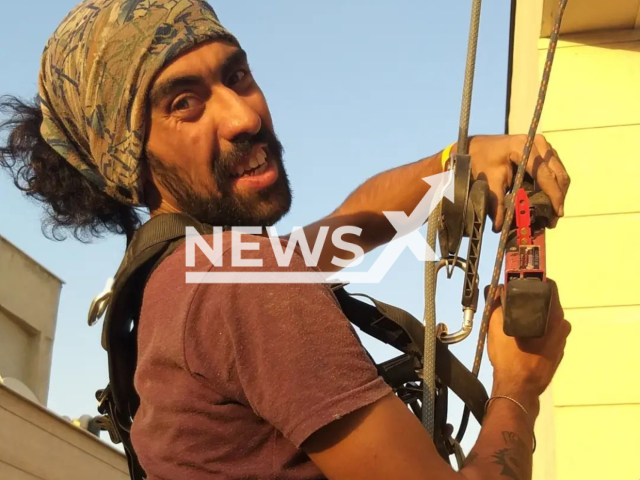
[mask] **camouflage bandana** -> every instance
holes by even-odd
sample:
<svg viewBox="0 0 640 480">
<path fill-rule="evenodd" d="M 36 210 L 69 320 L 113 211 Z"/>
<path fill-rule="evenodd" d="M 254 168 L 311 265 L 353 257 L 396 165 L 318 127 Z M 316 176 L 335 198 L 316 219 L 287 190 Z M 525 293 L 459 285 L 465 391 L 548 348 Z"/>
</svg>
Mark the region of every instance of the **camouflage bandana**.
<svg viewBox="0 0 640 480">
<path fill-rule="evenodd" d="M 147 114 L 147 93 L 154 78 L 168 62 L 195 45 L 209 40 L 224 39 L 238 46 L 237 40 L 220 23 L 212 7 L 203 0 L 85 0 L 70 12 L 48 42 L 43 54 L 39 79 L 39 93 L 44 120 L 40 130 L 44 139 L 75 168 L 107 194 L 128 205 L 142 205 L 141 160 L 143 155 Z"/>
</svg>

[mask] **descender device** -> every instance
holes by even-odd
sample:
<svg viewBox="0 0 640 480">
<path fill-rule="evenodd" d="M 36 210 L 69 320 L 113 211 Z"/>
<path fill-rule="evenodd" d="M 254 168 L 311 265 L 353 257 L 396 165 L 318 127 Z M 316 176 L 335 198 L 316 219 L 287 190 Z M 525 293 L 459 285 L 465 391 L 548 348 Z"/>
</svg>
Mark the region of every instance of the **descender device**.
<svg viewBox="0 0 640 480">
<path fill-rule="evenodd" d="M 533 183 L 525 182 L 524 186 L 512 195 L 515 206 L 514 219 L 506 247 L 505 260 L 504 293 L 504 331 L 509 336 L 523 338 L 533 338 L 545 335 L 552 294 L 551 288 L 546 279 L 546 256 L 545 231 L 550 225 L 554 214 L 552 205 L 546 194 L 534 188 Z"/>
</svg>

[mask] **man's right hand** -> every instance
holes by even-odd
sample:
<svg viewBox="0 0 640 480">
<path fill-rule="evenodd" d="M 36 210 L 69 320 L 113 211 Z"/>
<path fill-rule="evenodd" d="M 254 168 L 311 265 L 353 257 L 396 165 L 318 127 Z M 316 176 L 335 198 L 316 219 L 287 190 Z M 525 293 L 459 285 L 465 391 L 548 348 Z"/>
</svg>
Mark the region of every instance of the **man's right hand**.
<svg viewBox="0 0 640 480">
<path fill-rule="evenodd" d="M 329 480 L 446 480 L 495 479 L 505 467 L 495 460 L 497 454 L 510 456 L 502 461 L 512 461 L 520 466 L 522 480 L 531 478 L 531 450 L 525 445 L 530 432 L 530 425 L 521 411 L 509 402 L 503 402 L 488 411 L 482 426 L 481 433 L 466 466 L 457 473 L 439 455 L 429 435 L 417 418 L 396 395 L 392 394 L 330 423 L 310 436 L 302 447 Z M 494 311 L 490 321 L 488 346 L 490 359 L 494 367 L 494 394 L 510 396 L 523 404 L 534 418 L 537 413 L 538 397 L 548 386 L 561 360 L 570 325 L 565 319 L 558 298 L 556 285 L 551 281 L 554 294 L 547 332 L 542 339 L 522 341 L 506 336 L 503 332 L 502 308 L 498 306 Z"/>
<path fill-rule="evenodd" d="M 546 334 L 542 338 L 532 339 L 518 339 L 505 335 L 503 329 L 503 312 L 499 299 L 490 321 L 488 336 L 488 354 L 494 369 L 493 378 L 493 394 L 509 396 L 529 406 L 537 415 L 538 397 L 543 393 L 550 383 L 563 357 L 567 338 L 571 330 L 571 325 L 564 317 L 564 313 L 559 300 L 557 285 L 553 280 L 547 279 L 552 288 L 552 299 Z"/>
</svg>

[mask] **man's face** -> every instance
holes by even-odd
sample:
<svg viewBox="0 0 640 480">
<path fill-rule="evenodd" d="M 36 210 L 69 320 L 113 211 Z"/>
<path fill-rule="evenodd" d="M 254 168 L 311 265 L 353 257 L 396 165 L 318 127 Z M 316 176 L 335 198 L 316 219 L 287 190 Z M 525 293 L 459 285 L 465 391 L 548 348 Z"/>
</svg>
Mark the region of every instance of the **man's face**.
<svg viewBox="0 0 640 480">
<path fill-rule="evenodd" d="M 152 211 L 162 204 L 164 210 L 177 210 L 190 214 L 199 220 L 215 226 L 259 226 L 272 225 L 288 212 L 291 202 L 291 193 L 282 160 L 282 147 L 274 132 L 271 116 L 264 96 L 251 74 L 244 51 L 226 42 L 218 41 L 203 44 L 180 56 L 161 71 L 151 87 L 149 98 L 150 119 L 146 147 L 146 154 L 154 192 L 150 201 Z"/>
</svg>

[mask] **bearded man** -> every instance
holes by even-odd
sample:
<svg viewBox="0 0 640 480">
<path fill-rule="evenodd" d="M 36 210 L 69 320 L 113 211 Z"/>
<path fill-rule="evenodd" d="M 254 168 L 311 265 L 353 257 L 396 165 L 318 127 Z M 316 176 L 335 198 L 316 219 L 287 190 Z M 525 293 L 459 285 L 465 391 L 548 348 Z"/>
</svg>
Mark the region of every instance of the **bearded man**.
<svg viewBox="0 0 640 480">
<path fill-rule="evenodd" d="M 373 480 L 531 478 L 532 431 L 539 407 L 538 397 L 549 384 L 560 361 L 570 329 L 555 293 L 546 336 L 525 345 L 503 334 L 501 307 L 492 312 L 488 352 L 494 368 L 493 393 L 478 441 L 463 469 L 456 473 L 439 456 L 427 431 L 381 378 L 326 284 L 186 284 L 186 248 L 180 247 L 161 263 L 147 283 L 137 332 L 138 356 L 134 383 L 141 402 L 133 422 L 132 441 L 148 479 L 292 479 Z M 6 97 L 1 108 L 11 116 L 2 124 L 9 134 L 0 152 L 3 165 L 26 194 L 43 201 L 53 226 L 89 235 L 107 231 L 132 237 L 141 224 L 139 209 L 147 209 L 152 217 L 181 212 L 209 225 L 267 227 L 281 219 L 291 207 L 291 190 L 267 101 L 252 75 L 241 43 L 222 25 L 210 5 L 201 0 L 86 0 L 73 9 L 52 36 L 42 56 L 38 96 L 34 104 Z M 363 183 L 331 214 L 304 228 L 306 239 L 317 239 L 323 227 L 355 226 L 363 232 L 354 241 L 365 253 L 390 241 L 395 233 L 382 211 L 412 212 L 430 188 L 422 179 L 442 172 L 448 154 L 438 153 L 379 174 Z M 487 180 L 491 193 L 494 230 L 502 226 L 505 194 L 512 182 L 512 169 L 525 143 L 522 136 L 480 136 L 470 139 L 473 177 Z M 539 135 L 527 169 L 551 200 L 559 217 L 570 180 L 554 149 Z M 265 272 L 280 268 L 267 237 L 255 235 L 259 250 L 245 252 L 247 259 L 259 259 Z M 346 253 L 326 243 L 315 268 L 329 273 L 338 269 L 331 259 Z M 286 271 L 311 270 L 296 251 Z M 196 253 L 195 266 L 200 270 L 213 268 L 205 255 Z M 232 262 L 232 252 L 227 247 L 222 254 L 223 269 Z"/>
</svg>

